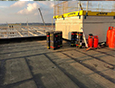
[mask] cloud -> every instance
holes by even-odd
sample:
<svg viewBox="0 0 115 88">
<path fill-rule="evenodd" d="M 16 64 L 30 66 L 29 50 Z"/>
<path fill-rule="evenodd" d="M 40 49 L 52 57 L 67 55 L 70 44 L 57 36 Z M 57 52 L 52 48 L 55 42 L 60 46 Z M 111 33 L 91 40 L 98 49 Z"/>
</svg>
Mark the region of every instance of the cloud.
<svg viewBox="0 0 115 88">
<path fill-rule="evenodd" d="M 16 2 L 12 5 L 9 7 L 21 7 L 26 6 L 24 5 L 28 2 L 24 1 L 18 1 Z"/>
<path fill-rule="evenodd" d="M 26 8 L 24 8 L 24 9 L 17 12 L 17 14 L 28 14 L 28 12 Z"/>
<path fill-rule="evenodd" d="M 8 6 L 0 6 L 0 8 L 8 8 Z"/>
<path fill-rule="evenodd" d="M 54 2 L 49 1 L 51 2 L 47 1 L 43 1 L 45 2 L 41 1 L 37 2 L 40 3 L 44 5 L 49 6 L 51 8 L 53 8 L 54 4 Z"/>
<path fill-rule="evenodd" d="M 50 6 L 52 9 L 54 7 L 54 3 L 51 3 Z"/>
<path fill-rule="evenodd" d="M 27 8 L 24 8 L 24 9 L 17 12 L 17 14 L 29 14 L 34 12 L 39 6 L 36 2 L 32 4 L 31 3 L 27 4 Z"/>
<path fill-rule="evenodd" d="M 36 3 L 30 4 L 30 3 L 26 6 L 28 6 L 27 9 L 29 11 L 31 11 L 39 7 L 40 6 Z"/>
<path fill-rule="evenodd" d="M 38 11 L 37 13 L 34 13 L 34 16 L 38 15 Z"/>
</svg>

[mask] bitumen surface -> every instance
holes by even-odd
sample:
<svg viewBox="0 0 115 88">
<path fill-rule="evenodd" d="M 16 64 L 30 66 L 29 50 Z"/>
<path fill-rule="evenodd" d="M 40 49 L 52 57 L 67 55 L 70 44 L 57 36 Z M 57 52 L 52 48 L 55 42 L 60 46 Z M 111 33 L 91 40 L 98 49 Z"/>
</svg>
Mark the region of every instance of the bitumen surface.
<svg viewBox="0 0 115 88">
<path fill-rule="evenodd" d="M 115 88 L 115 49 L 111 49 L 107 47 L 106 47 L 99 49 L 92 50 L 86 51 L 86 48 L 81 49 L 74 47 L 70 47 L 69 43 L 67 41 L 63 41 L 63 45 L 64 46 L 59 49 L 55 50 L 47 49 L 46 40 L 43 40 L 39 41 L 32 41 L 16 43 L 2 44 L 0 44 L 0 88 Z"/>
</svg>

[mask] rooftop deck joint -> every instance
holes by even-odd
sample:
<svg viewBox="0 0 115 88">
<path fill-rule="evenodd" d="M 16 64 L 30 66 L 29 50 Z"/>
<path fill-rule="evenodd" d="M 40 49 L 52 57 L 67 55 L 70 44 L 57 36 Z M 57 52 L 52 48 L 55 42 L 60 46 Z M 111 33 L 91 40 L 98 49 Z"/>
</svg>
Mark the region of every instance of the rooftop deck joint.
<svg viewBox="0 0 115 88">
<path fill-rule="evenodd" d="M 75 84 L 81 88 L 89 88 L 86 86 L 77 79 L 70 74 L 66 72 L 66 70 L 61 67 L 48 56 L 49 55 L 44 54 L 54 65 L 55 63 L 55 66 L 59 68 L 67 77 L 71 79 L 71 82 L 72 80 Z"/>
<path fill-rule="evenodd" d="M 34 79 L 32 78 L 24 80 L 21 81 L 18 81 L 18 82 L 5 85 L 3 85 L 3 88 L 11 88 L 16 85 L 20 85 L 19 84 L 29 81 Z"/>
<path fill-rule="evenodd" d="M 68 55 L 64 53 L 63 54 L 69 57 L 80 64 L 86 67 L 91 70 L 95 73 L 96 73 L 105 78 L 113 83 L 115 83 L 115 79 L 108 76 L 104 74 L 100 71 L 98 71 L 94 68 L 84 63 L 80 62 L 82 60 L 79 60 Z"/>
<path fill-rule="evenodd" d="M 108 64 L 111 65 L 115 67 L 115 65 L 109 63 L 101 59 L 100 59 L 97 57 L 90 55 L 87 54 L 83 52 L 76 50 L 77 51 L 86 55 L 96 59 Z M 109 56 L 111 56 L 110 54 Z M 98 52 L 98 51 L 97 50 L 97 52 Z M 104 54 L 105 54 L 105 53 L 104 52 Z"/>
<path fill-rule="evenodd" d="M 31 66 L 30 66 L 27 58 L 26 57 L 24 58 L 26 62 L 30 72 L 36 85 L 37 87 L 38 88 L 39 88 L 39 86 L 36 80 L 36 77 L 35 77 L 33 72 L 32 71 Z"/>
</svg>

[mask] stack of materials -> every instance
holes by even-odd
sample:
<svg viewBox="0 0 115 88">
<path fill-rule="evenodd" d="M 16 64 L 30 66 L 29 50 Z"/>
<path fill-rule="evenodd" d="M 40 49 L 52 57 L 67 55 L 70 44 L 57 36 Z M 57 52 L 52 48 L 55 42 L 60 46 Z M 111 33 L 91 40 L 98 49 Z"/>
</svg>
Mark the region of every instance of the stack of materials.
<svg viewBox="0 0 115 88">
<path fill-rule="evenodd" d="M 78 32 L 78 38 L 76 47 L 82 48 L 82 44 L 83 36 L 83 32 Z"/>
<path fill-rule="evenodd" d="M 72 47 L 76 46 L 76 43 L 75 43 L 77 39 L 77 32 L 72 32 L 71 35 L 71 45 Z"/>
<path fill-rule="evenodd" d="M 59 48 L 62 47 L 62 32 L 60 31 L 53 31 L 51 32 L 46 32 L 47 38 L 47 48 L 49 49 L 53 49 L 54 50 Z"/>
<path fill-rule="evenodd" d="M 75 47 L 82 48 L 82 44 L 83 36 L 83 32 L 72 32 L 71 35 L 71 46 L 73 47 L 77 46 Z"/>
<path fill-rule="evenodd" d="M 47 48 L 50 49 L 50 32 L 46 32 L 47 40 L 46 38 L 47 42 Z"/>
</svg>

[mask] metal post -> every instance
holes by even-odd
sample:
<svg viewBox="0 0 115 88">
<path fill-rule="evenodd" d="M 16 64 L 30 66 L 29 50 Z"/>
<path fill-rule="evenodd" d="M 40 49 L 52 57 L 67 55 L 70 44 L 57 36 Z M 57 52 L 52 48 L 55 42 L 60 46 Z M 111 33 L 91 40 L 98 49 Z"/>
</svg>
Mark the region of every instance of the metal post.
<svg viewBox="0 0 115 88">
<path fill-rule="evenodd" d="M 87 1 L 86 10 L 87 13 L 88 11 L 88 7 L 89 1 Z"/>
<path fill-rule="evenodd" d="M 103 10 L 103 4 L 102 6 L 101 13 Z"/>
<path fill-rule="evenodd" d="M 8 39 L 8 30 L 9 26 L 7 21 L 6 23 L 8 26 L 6 30 L 6 33 Z M 5 34 L 4 35 L 5 37 Z"/>
<path fill-rule="evenodd" d="M 52 31 L 53 29 L 53 17 L 52 19 Z"/>
<path fill-rule="evenodd" d="M 28 24 L 28 17 L 27 20 L 27 25 L 28 35 L 29 37 L 29 33 Z"/>
<path fill-rule="evenodd" d="M 99 10 L 99 1 L 98 3 L 98 12 Z"/>
<path fill-rule="evenodd" d="M 115 4 L 114 4 L 112 9 L 114 9 L 111 11 L 115 12 Z"/>
<path fill-rule="evenodd" d="M 79 1 L 78 3 L 78 12 L 80 8 L 79 5 Z"/>
<path fill-rule="evenodd" d="M 82 6 L 80 1 L 79 0 L 79 5 L 81 10 L 83 10 Z"/>
</svg>

